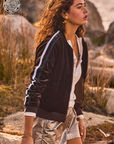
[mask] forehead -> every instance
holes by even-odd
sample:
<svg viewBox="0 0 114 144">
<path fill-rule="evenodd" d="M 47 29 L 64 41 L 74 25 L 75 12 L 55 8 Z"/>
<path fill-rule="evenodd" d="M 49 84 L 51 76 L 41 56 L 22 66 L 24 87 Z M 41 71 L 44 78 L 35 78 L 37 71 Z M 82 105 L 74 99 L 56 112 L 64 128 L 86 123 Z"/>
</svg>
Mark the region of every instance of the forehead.
<svg viewBox="0 0 114 144">
<path fill-rule="evenodd" d="M 85 3 L 85 0 L 74 0 L 73 4 L 84 3 Z"/>
</svg>

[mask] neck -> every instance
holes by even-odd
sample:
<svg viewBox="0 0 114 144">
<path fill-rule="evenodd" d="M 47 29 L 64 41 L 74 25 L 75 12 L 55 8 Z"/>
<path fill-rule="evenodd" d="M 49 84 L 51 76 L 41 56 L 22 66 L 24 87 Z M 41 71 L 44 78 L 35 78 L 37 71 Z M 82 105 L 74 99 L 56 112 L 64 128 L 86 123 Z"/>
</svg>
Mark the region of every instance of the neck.
<svg viewBox="0 0 114 144">
<path fill-rule="evenodd" d="M 77 30 L 79 26 L 75 25 L 73 25 L 67 22 L 65 25 L 65 31 L 66 29 L 65 34 L 65 36 L 67 40 L 72 40 L 70 41 L 74 40 L 76 30 Z"/>
</svg>

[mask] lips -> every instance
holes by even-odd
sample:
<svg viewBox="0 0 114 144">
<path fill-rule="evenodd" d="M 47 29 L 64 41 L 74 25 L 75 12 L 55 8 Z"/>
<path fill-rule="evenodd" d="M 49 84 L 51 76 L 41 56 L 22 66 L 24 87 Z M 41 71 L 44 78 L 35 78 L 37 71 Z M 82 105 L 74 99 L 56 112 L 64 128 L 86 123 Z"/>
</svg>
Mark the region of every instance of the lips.
<svg viewBox="0 0 114 144">
<path fill-rule="evenodd" d="M 87 20 L 88 18 L 87 14 L 84 18 L 84 20 Z"/>
</svg>

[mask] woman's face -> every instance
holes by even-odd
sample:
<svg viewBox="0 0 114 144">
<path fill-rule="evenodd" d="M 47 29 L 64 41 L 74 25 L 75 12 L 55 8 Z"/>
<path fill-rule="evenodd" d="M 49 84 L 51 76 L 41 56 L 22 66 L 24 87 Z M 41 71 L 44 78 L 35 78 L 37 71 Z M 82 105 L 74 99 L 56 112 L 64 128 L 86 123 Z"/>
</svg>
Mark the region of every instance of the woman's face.
<svg viewBox="0 0 114 144">
<path fill-rule="evenodd" d="M 88 10 L 86 9 L 86 5 L 84 1 L 85 0 L 74 0 L 73 6 L 72 4 L 69 10 L 70 11 L 66 13 L 65 17 L 64 17 L 67 21 L 68 22 L 74 25 L 79 25 L 77 26 L 83 25 L 87 23 L 87 14 Z"/>
</svg>

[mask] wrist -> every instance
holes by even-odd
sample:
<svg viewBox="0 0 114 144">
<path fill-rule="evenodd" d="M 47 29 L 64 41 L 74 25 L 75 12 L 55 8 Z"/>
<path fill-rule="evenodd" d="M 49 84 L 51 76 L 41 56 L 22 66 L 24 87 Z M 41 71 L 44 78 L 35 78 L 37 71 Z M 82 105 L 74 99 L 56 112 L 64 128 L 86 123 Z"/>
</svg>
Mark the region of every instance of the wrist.
<svg viewBox="0 0 114 144">
<path fill-rule="evenodd" d="M 32 130 L 28 130 L 30 131 L 24 131 L 24 133 L 22 134 L 32 135 Z"/>
<path fill-rule="evenodd" d="M 33 136 L 29 134 L 23 133 L 22 136 L 22 138 L 33 138 Z"/>
<path fill-rule="evenodd" d="M 77 121 L 84 120 L 84 117 L 79 117 L 78 116 Z"/>
</svg>

